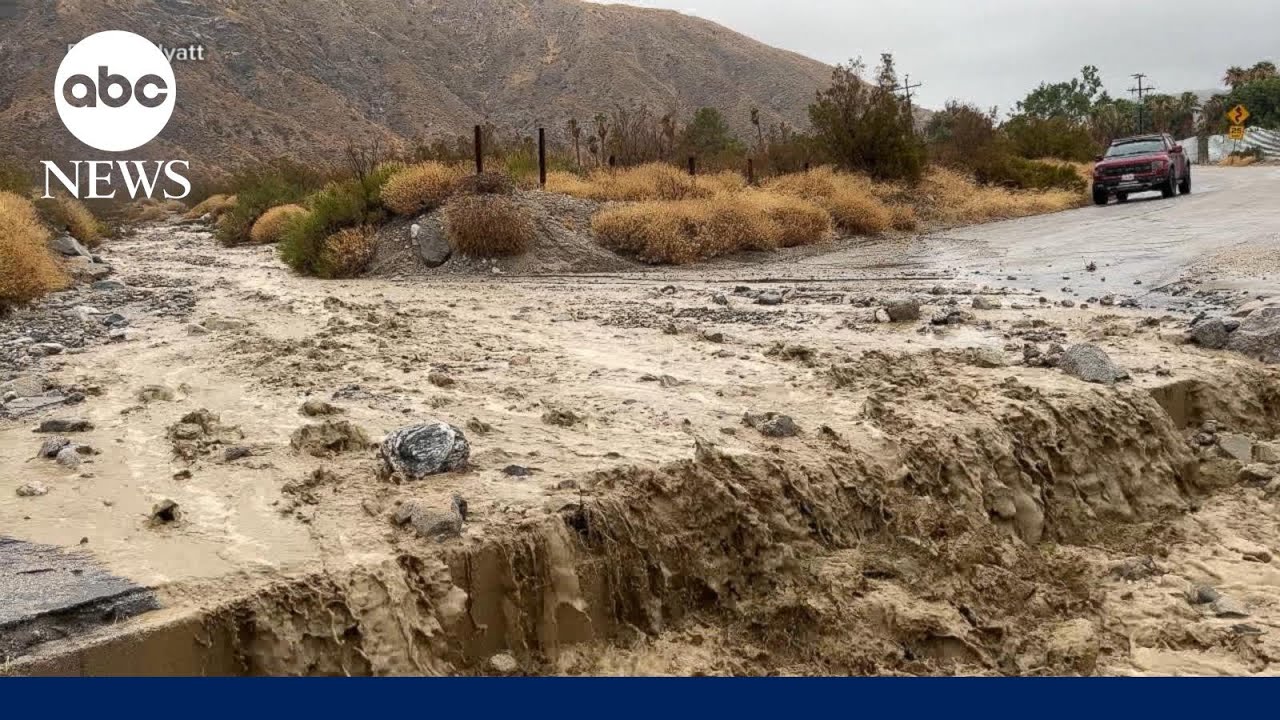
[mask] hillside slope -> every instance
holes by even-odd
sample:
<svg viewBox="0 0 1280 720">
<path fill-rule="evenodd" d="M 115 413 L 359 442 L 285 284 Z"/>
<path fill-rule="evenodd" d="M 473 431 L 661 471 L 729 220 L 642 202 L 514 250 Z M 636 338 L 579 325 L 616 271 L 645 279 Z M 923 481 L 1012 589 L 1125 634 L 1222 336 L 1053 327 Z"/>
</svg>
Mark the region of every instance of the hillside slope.
<svg viewBox="0 0 1280 720">
<path fill-rule="evenodd" d="M 17 18 L 0 21 L 0 68 L 7 80 L 0 88 L 0 143 L 22 158 L 61 159 L 98 157 L 61 127 L 49 92 L 66 44 L 103 29 L 126 29 L 173 48 L 201 42 L 207 49 L 207 61 L 174 62 L 180 88 L 175 116 L 159 139 L 129 157 L 185 157 L 204 165 L 229 167 L 244 161 L 287 154 L 303 157 L 330 155 L 348 139 L 383 134 L 391 142 L 462 134 L 483 119 L 525 132 L 543 123 L 557 137 L 572 116 L 589 125 L 591 117 L 618 104 L 643 103 L 660 113 L 674 111 L 686 117 L 699 106 L 717 106 L 742 134 L 749 130 L 749 108 L 760 107 L 764 121 L 806 124 L 806 108 L 816 90 L 830 79 L 828 65 L 765 45 L 710 22 L 674 12 L 564 0 L 21 0 Z"/>
</svg>

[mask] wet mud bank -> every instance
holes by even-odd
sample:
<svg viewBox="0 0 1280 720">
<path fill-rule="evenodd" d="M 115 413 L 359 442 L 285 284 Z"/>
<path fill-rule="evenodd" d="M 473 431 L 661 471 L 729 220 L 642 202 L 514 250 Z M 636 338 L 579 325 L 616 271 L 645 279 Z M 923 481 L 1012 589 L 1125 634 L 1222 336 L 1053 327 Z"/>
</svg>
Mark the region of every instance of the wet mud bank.
<svg viewBox="0 0 1280 720">
<path fill-rule="evenodd" d="M 1181 620 L 1195 631 L 1140 633 L 1128 615 L 1147 583 L 1161 583 L 1159 597 L 1172 596 L 1199 560 L 1182 557 L 1182 546 L 1203 543 L 1188 518 L 1207 528 L 1214 502 L 1249 502 L 1273 512 L 1280 497 L 1245 470 L 1268 458 L 1280 429 L 1280 379 L 1273 370 L 1240 366 L 1150 387 L 1070 385 L 996 373 L 974 375 L 946 353 L 872 353 L 823 368 L 832 395 L 863 403 L 864 417 L 855 431 L 810 426 L 755 453 L 732 452 L 691 431 L 687 460 L 619 467 L 579 477 L 580 497 L 559 510 L 474 541 L 401 543 L 392 554 L 327 557 L 324 571 L 276 580 L 214 606 L 170 607 L 77 638 L 47 643 L 7 665 L 7 672 L 46 674 L 245 674 L 344 675 L 401 674 L 1102 674 L 1136 672 L 1143 646 L 1191 645 L 1257 672 L 1271 668 L 1280 653 L 1268 624 L 1280 620 L 1280 597 L 1249 596 L 1255 619 L 1212 617 L 1182 599 L 1160 611 L 1162 627 Z M 1270 557 L 1254 571 L 1275 574 Z"/>
</svg>

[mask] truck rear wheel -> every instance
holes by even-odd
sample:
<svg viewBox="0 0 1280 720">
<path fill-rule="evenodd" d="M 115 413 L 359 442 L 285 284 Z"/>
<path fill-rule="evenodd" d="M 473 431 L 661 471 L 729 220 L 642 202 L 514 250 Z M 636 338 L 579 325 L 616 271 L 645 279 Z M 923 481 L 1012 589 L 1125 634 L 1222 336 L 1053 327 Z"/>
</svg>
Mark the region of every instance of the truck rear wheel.
<svg viewBox="0 0 1280 720">
<path fill-rule="evenodd" d="M 1192 193 L 1192 184 L 1190 167 L 1188 166 L 1185 176 L 1181 180 L 1179 187 L 1180 192 L 1184 195 Z"/>
</svg>

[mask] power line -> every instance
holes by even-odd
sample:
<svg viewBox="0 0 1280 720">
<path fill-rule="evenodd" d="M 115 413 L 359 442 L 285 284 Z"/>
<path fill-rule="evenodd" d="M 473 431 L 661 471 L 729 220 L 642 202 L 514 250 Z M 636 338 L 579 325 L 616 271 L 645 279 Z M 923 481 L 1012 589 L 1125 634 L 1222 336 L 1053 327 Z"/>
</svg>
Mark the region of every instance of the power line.
<svg viewBox="0 0 1280 720">
<path fill-rule="evenodd" d="M 910 79 L 910 75 L 906 74 L 902 85 L 895 86 L 892 90 L 894 92 L 902 92 L 904 94 L 909 116 L 911 119 L 913 130 L 915 126 L 914 114 L 912 104 L 912 91 L 916 88 L 922 87 L 922 83 L 911 84 Z"/>
<path fill-rule="evenodd" d="M 1143 82 L 1148 76 L 1142 73 L 1136 73 L 1130 76 L 1137 80 L 1137 88 L 1129 88 L 1129 92 L 1136 93 L 1138 98 L 1137 107 L 1137 131 L 1140 135 L 1144 130 L 1144 117 L 1143 113 L 1145 105 L 1145 98 L 1147 93 L 1157 88 L 1149 85 L 1144 87 Z"/>
</svg>

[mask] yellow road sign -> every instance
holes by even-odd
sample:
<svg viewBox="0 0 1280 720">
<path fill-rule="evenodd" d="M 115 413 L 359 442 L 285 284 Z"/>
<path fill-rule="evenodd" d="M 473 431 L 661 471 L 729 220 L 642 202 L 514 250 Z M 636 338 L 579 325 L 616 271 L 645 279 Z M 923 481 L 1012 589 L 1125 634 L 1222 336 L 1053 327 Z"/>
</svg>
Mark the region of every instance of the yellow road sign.
<svg viewBox="0 0 1280 720">
<path fill-rule="evenodd" d="M 1232 140 L 1243 140 L 1245 136 L 1245 127 L 1241 125 L 1234 125 L 1230 127 L 1229 134 L 1229 138 Z"/>
<path fill-rule="evenodd" d="M 1231 121 L 1232 125 L 1238 126 L 1242 126 L 1250 116 L 1248 109 L 1242 105 L 1237 105 L 1227 112 L 1227 118 Z"/>
</svg>

